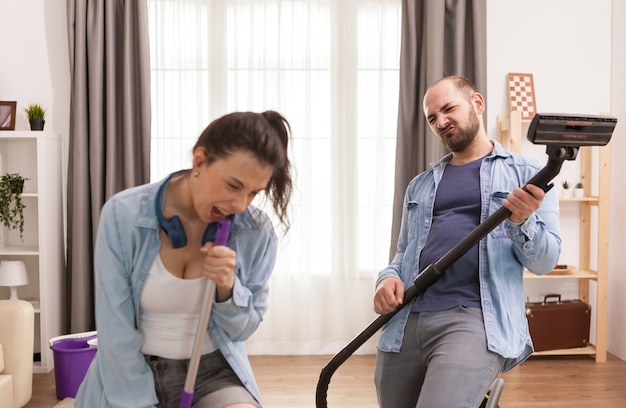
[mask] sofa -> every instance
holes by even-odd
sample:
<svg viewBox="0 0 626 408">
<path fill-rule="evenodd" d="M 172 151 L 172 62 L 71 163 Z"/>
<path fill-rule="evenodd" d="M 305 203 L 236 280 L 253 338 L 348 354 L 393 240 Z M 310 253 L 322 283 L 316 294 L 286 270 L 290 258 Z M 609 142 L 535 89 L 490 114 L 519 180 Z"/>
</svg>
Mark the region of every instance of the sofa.
<svg viewBox="0 0 626 408">
<path fill-rule="evenodd" d="M 0 408 L 20 408 L 25 406 L 30 400 L 32 396 L 34 333 L 34 310 L 31 304 L 23 300 L 0 300 Z"/>
</svg>

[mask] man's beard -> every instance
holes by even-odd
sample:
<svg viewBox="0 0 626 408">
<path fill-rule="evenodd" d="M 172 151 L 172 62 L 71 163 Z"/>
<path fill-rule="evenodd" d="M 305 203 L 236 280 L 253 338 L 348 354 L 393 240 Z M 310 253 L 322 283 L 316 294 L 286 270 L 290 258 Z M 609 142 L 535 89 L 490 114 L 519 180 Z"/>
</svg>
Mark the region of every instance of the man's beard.
<svg viewBox="0 0 626 408">
<path fill-rule="evenodd" d="M 480 126 L 477 115 L 473 112 L 469 112 L 467 123 L 466 127 L 461 127 L 457 124 L 452 134 L 445 137 L 440 136 L 440 138 L 446 147 L 452 152 L 459 152 L 465 150 L 474 140 L 479 130 Z"/>
</svg>

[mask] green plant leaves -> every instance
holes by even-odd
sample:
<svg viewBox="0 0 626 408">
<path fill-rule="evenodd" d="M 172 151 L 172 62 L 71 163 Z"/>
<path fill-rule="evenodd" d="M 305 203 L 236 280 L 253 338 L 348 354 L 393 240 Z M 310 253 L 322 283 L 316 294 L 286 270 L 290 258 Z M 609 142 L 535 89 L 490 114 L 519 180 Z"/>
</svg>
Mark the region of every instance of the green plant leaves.
<svg viewBox="0 0 626 408">
<path fill-rule="evenodd" d="M 46 110 L 48 109 L 45 109 L 39 104 L 34 103 L 27 106 L 24 110 L 29 120 L 44 120 L 46 115 Z"/>
<path fill-rule="evenodd" d="M 19 229 L 21 238 L 23 239 L 24 224 L 23 211 L 26 206 L 22 203 L 21 196 L 24 187 L 24 183 L 27 179 L 17 173 L 10 173 L 3 175 L 0 179 L 0 222 L 10 229 Z"/>
</svg>

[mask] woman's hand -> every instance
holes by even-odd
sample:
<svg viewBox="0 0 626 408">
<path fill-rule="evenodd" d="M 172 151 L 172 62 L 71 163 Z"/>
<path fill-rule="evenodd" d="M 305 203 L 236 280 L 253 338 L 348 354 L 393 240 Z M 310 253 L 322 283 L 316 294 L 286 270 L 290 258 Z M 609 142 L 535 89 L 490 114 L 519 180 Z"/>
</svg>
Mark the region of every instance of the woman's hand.
<svg viewBox="0 0 626 408">
<path fill-rule="evenodd" d="M 236 252 L 229 247 L 220 245 L 216 246 L 211 242 L 207 242 L 200 250 L 206 254 L 203 265 L 203 275 L 214 282 L 216 286 L 216 302 L 222 302 L 231 298 L 235 281 L 234 269 L 236 262 Z"/>
</svg>

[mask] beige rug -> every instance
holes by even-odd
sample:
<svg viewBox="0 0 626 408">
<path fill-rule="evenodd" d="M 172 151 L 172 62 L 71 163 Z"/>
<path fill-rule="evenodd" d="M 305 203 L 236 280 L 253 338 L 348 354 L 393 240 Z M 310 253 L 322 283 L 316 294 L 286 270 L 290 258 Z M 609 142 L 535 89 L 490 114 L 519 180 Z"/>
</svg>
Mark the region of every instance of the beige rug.
<svg viewBox="0 0 626 408">
<path fill-rule="evenodd" d="M 74 399 L 68 397 L 59 402 L 54 408 L 72 408 L 73 406 Z"/>
</svg>

